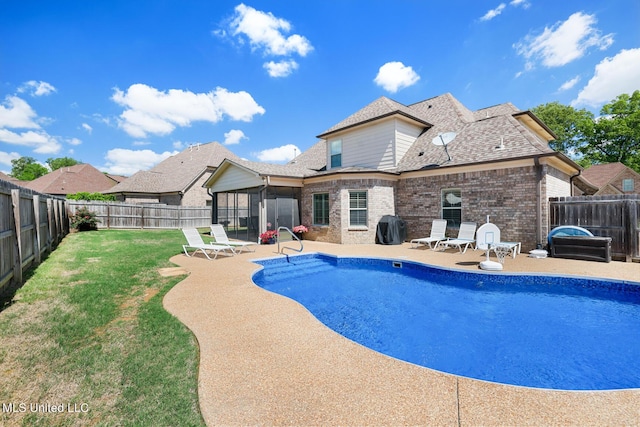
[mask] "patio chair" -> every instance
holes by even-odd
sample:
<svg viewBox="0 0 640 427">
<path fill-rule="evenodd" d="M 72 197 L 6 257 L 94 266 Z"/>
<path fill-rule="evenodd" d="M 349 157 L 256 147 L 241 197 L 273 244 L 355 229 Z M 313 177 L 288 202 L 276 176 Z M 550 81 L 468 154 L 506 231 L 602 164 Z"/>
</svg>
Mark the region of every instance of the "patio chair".
<svg viewBox="0 0 640 427">
<path fill-rule="evenodd" d="M 195 255 L 196 252 L 200 251 L 205 255 L 207 259 L 211 259 L 210 254 L 214 255 L 213 259 L 216 259 L 219 253 L 223 253 L 231 255 L 235 254 L 234 248 L 228 245 L 212 243 L 208 244 L 204 243 L 200 234 L 196 228 L 185 228 L 181 230 L 187 240 L 187 244 L 183 245 L 183 249 L 186 255 L 189 256 Z M 189 255 L 188 248 L 195 249 L 192 255 Z"/>
<path fill-rule="evenodd" d="M 442 245 L 442 250 L 446 250 L 450 247 L 457 247 L 461 253 L 465 253 L 469 245 L 472 245 L 475 241 L 475 236 L 476 226 L 477 226 L 475 222 L 462 222 L 460 226 L 459 232 L 457 238 L 450 238 L 437 242 L 434 250 L 438 250 Z"/>
<path fill-rule="evenodd" d="M 251 246 L 255 246 L 258 244 L 254 242 L 240 241 L 231 241 L 228 237 L 224 228 L 221 224 L 211 224 L 210 228 L 211 230 L 211 234 L 214 238 L 216 244 L 225 244 L 237 249 L 239 254 L 243 250 L 249 251 Z M 255 248 L 250 251 L 255 252 Z"/>
<path fill-rule="evenodd" d="M 447 220 L 445 219 L 437 219 L 433 220 L 431 229 L 430 236 L 421 238 L 413 239 L 411 241 L 413 248 L 417 248 L 421 245 L 427 245 L 433 250 L 439 241 L 446 239 L 445 234 L 446 234 Z M 433 248 L 431 244 L 435 244 Z"/>
</svg>

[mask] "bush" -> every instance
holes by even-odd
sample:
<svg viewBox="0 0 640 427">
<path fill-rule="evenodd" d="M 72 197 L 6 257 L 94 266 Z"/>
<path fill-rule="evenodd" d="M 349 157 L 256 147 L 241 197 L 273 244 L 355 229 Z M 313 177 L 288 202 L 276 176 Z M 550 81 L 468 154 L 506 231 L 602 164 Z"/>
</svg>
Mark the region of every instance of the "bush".
<svg viewBox="0 0 640 427">
<path fill-rule="evenodd" d="M 97 230 L 97 224 L 101 221 L 96 217 L 96 213 L 88 210 L 86 207 L 82 207 L 77 209 L 75 214 L 70 217 L 70 226 L 78 231 Z"/>
<path fill-rule="evenodd" d="M 94 193 L 84 192 L 77 192 L 79 193 L 70 194 L 65 197 L 70 200 L 76 200 L 97 201 L 115 201 L 115 196 L 111 194 Z"/>
</svg>

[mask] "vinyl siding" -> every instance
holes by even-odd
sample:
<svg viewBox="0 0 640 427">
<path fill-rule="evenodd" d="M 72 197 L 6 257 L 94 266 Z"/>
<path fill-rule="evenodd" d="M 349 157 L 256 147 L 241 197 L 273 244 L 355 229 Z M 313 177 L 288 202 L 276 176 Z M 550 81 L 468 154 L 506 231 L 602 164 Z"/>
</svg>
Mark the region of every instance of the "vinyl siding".
<svg viewBox="0 0 640 427">
<path fill-rule="evenodd" d="M 366 167 L 384 170 L 396 167 L 398 162 L 405 154 L 420 133 L 421 129 L 398 119 L 391 118 L 344 134 L 337 138 L 342 140 L 342 167 L 348 167 L 353 166 Z"/>
<path fill-rule="evenodd" d="M 228 167 L 218 178 L 211 188 L 211 192 L 220 192 L 246 188 L 252 188 L 263 184 L 261 178 L 252 173 L 237 167 Z"/>
</svg>

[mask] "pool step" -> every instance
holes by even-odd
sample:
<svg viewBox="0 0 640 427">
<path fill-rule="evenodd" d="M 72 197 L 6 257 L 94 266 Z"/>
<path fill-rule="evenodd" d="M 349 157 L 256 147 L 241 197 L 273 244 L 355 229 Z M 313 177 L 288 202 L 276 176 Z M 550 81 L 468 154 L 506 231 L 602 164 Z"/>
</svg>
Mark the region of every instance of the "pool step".
<svg viewBox="0 0 640 427">
<path fill-rule="evenodd" d="M 270 280 L 277 280 L 283 277 L 292 278 L 302 277 L 327 271 L 333 268 L 334 266 L 326 261 L 313 258 L 296 260 L 293 262 L 286 262 L 266 265 L 262 273 L 264 278 Z"/>
</svg>

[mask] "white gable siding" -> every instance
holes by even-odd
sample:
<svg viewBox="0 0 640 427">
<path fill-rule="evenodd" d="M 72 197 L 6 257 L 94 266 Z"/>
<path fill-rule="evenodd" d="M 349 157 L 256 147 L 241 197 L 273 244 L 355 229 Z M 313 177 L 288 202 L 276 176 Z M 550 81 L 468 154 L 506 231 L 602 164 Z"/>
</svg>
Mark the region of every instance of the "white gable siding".
<svg viewBox="0 0 640 427">
<path fill-rule="evenodd" d="M 394 118 L 390 118 L 350 131 L 330 140 L 340 139 L 342 143 L 342 167 L 357 166 L 384 170 L 396 167 L 401 158 L 405 155 L 420 133 L 422 128 Z"/>
<path fill-rule="evenodd" d="M 246 188 L 252 188 L 263 184 L 261 178 L 250 172 L 238 167 L 232 166 L 226 168 L 217 179 L 211 188 L 211 192 L 220 192 Z"/>
<path fill-rule="evenodd" d="M 401 120 L 396 120 L 396 137 L 395 158 L 396 166 L 401 160 L 423 130 L 423 128 L 418 126 L 413 125 Z"/>
</svg>

